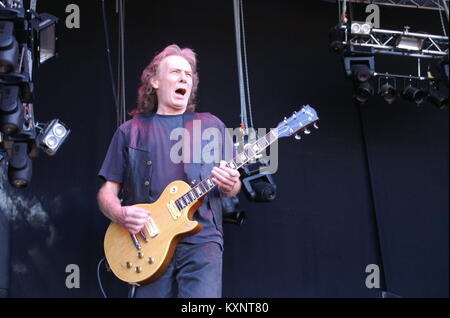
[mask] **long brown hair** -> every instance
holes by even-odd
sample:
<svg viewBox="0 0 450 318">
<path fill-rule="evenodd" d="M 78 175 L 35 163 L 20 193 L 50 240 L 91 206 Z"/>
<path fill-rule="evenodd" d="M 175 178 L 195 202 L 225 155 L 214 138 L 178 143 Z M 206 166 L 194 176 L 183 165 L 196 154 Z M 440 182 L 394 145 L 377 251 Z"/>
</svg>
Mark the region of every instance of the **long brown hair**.
<svg viewBox="0 0 450 318">
<path fill-rule="evenodd" d="M 177 44 L 173 44 L 166 47 L 163 51 L 156 55 L 150 63 L 144 70 L 141 76 L 141 85 L 138 90 L 137 104 L 137 108 L 131 111 L 129 115 L 134 115 L 142 113 L 155 112 L 157 111 L 158 103 L 156 92 L 150 83 L 150 79 L 157 75 L 159 66 L 163 59 L 169 56 L 180 56 L 186 59 L 192 68 L 193 80 L 192 88 L 186 111 L 194 111 L 196 106 L 195 103 L 199 80 L 197 69 L 196 53 L 191 48 L 180 48 Z"/>
</svg>

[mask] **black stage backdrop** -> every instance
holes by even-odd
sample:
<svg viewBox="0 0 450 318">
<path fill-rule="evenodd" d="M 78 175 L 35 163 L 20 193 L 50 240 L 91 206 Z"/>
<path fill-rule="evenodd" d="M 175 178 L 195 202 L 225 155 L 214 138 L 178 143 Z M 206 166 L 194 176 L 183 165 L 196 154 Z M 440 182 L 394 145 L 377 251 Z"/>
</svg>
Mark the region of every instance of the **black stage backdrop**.
<svg viewBox="0 0 450 318">
<path fill-rule="evenodd" d="M 365 284 L 367 264 L 378 264 L 384 272 L 386 290 L 404 297 L 448 297 L 448 112 L 428 105 L 419 108 L 400 99 L 390 106 L 377 96 L 359 109 L 352 101 L 352 83 L 344 78 L 343 66 L 339 57 L 328 52 L 328 30 L 337 23 L 337 5 L 320 1 L 267 1 L 245 0 L 244 5 L 251 91 L 255 126 L 270 128 L 304 104 L 311 104 L 319 112 L 321 129 L 299 142 L 293 139 L 282 139 L 279 144 L 279 170 L 274 176 L 278 187 L 278 197 L 271 203 L 250 203 L 241 197 L 241 205 L 248 215 L 248 221 L 242 228 L 226 224 L 225 233 L 223 296 L 228 297 L 379 297 L 381 289 L 368 289 Z M 35 114 L 40 123 L 58 117 L 71 128 L 73 134 L 55 157 L 42 155 L 33 162 L 34 171 L 32 183 L 27 189 L 19 191 L 11 188 L 5 180 L 0 184 L 2 207 L 11 223 L 10 297 L 101 297 L 96 275 L 97 263 L 103 256 L 103 236 L 109 221 L 97 209 L 96 196 L 100 183 L 96 176 L 116 127 L 116 116 L 107 64 L 100 1 L 38 1 L 38 12 L 49 12 L 61 18 L 59 58 L 37 70 Z M 198 110 L 214 113 L 230 127 L 239 126 L 239 98 L 232 1 L 126 1 L 126 99 L 129 110 L 134 108 L 140 74 L 156 52 L 173 43 L 194 48 L 199 56 L 200 85 Z M 398 29 L 410 24 L 412 31 L 441 32 L 438 12 L 381 7 L 381 24 L 383 28 Z M 106 291 L 110 296 L 125 297 L 128 289 L 101 266 L 101 277 Z M 384 71 L 415 72 L 414 62 L 407 59 L 380 59 Z M 66 5 L 77 3 L 81 10 L 81 29 L 68 29 L 64 26 Z M 117 19 L 114 1 L 106 1 L 115 61 L 117 56 Z M 74 263 L 80 267 L 81 288 L 66 289 L 66 266 Z M 7 240 L 2 238 L 2 251 L 7 251 Z M 2 284 L 7 286 L 8 281 L 2 269 Z"/>
</svg>

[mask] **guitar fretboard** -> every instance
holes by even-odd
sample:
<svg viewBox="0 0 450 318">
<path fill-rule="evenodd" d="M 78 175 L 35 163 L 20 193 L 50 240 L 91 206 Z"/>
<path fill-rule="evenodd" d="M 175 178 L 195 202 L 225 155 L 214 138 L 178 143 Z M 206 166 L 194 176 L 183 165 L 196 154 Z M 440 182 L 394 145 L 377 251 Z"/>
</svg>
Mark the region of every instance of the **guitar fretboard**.
<svg viewBox="0 0 450 318">
<path fill-rule="evenodd" d="M 230 161 L 226 165 L 227 167 L 233 169 L 238 169 L 253 159 L 270 145 L 278 139 L 278 134 L 276 130 L 271 130 L 271 131 L 253 143 L 245 146 L 243 151 L 236 156 Z M 178 199 L 174 201 L 180 211 L 181 210 L 208 193 L 210 191 L 216 186 L 212 179 L 214 177 L 210 176 L 203 180 L 192 188 Z"/>
</svg>

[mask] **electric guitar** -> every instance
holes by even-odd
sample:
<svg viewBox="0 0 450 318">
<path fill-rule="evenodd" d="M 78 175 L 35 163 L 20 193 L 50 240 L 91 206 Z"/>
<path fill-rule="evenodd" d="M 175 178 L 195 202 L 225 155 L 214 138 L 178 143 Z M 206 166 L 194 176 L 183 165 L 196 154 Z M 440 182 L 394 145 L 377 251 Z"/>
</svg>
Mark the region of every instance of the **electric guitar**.
<svg viewBox="0 0 450 318">
<path fill-rule="evenodd" d="M 152 282 L 164 273 L 171 260 L 177 244 L 183 237 L 195 234 L 201 230 L 201 225 L 196 221 L 191 220 L 194 214 L 200 206 L 205 195 L 216 186 L 211 176 L 192 187 L 183 181 L 174 181 L 167 186 L 157 201 L 151 204 L 140 204 L 134 205 L 152 212 L 141 233 L 133 235 L 120 225 L 114 222 L 109 225 L 104 238 L 104 247 L 106 258 L 113 273 L 120 279 L 128 283 L 138 285 Z M 302 131 L 306 134 L 310 134 L 309 125 L 317 128 L 316 123 L 319 119 L 315 110 L 309 105 L 302 107 L 300 111 L 294 113 L 290 118 L 286 118 L 267 134 L 253 143 L 246 145 L 243 152 L 239 153 L 235 158 L 227 163 L 228 168 L 238 169 L 253 159 L 266 148 L 279 138 L 291 136 Z M 296 139 L 300 139 L 300 135 L 296 135 Z"/>
</svg>

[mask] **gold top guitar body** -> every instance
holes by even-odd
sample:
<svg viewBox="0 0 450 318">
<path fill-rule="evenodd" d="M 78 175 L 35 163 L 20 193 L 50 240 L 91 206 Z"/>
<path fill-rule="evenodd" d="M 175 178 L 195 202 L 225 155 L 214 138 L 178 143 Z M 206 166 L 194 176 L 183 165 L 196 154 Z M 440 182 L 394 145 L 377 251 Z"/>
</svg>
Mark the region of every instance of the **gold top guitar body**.
<svg viewBox="0 0 450 318">
<path fill-rule="evenodd" d="M 184 181 L 175 181 L 167 186 L 157 201 L 151 204 L 141 204 L 135 205 L 149 211 L 149 219 L 142 232 L 133 236 L 119 224 L 111 223 L 108 228 L 104 240 L 104 247 L 106 258 L 113 273 L 120 279 L 128 283 L 141 284 L 150 283 L 161 275 L 169 264 L 179 240 L 185 236 L 192 235 L 200 231 L 202 227 L 197 221 L 192 221 L 192 216 L 201 204 L 202 198 L 198 199 L 179 211 L 173 202 L 192 188 Z"/>
</svg>

